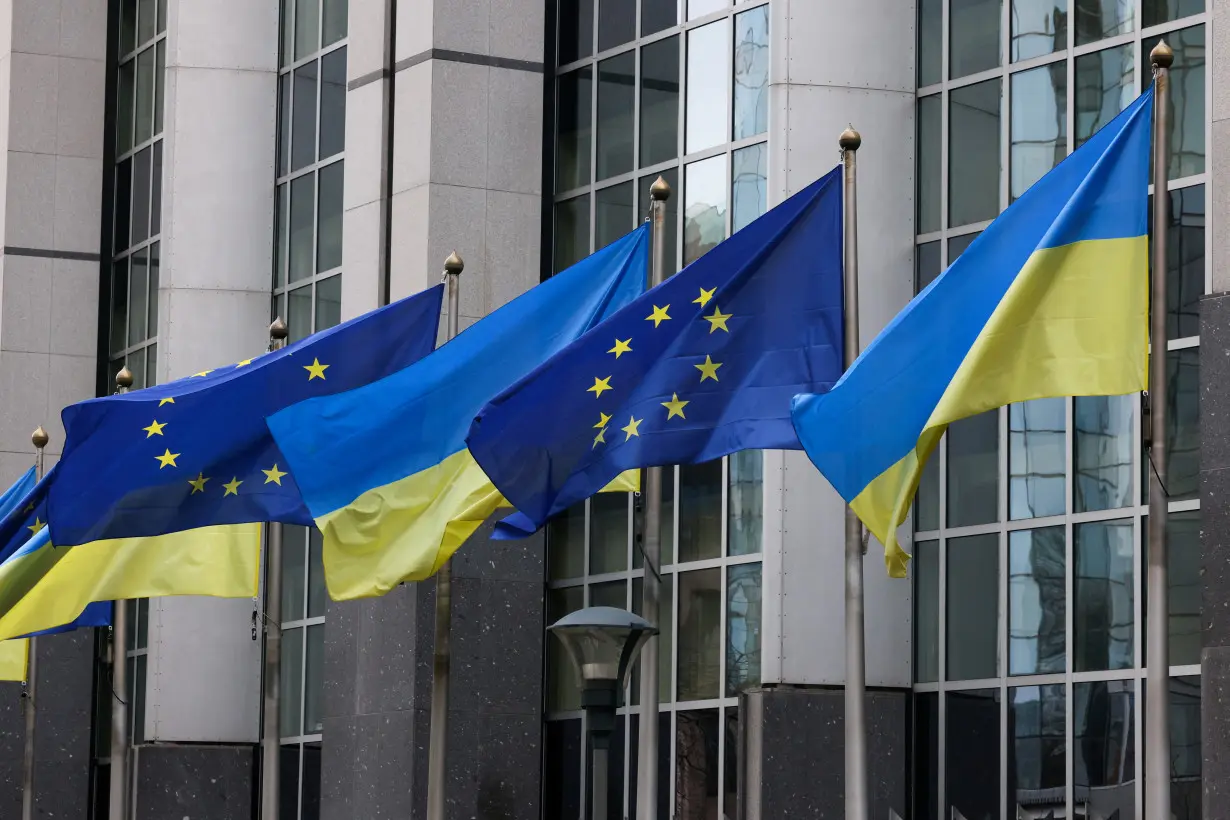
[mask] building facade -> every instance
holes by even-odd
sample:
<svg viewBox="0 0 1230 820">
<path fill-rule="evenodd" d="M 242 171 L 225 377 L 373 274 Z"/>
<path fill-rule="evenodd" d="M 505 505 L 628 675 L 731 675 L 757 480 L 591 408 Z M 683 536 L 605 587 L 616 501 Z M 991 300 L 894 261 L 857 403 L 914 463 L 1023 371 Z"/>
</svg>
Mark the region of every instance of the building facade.
<svg viewBox="0 0 1230 820">
<path fill-rule="evenodd" d="M 434 284 L 451 250 L 463 257 L 462 328 L 631 229 L 646 217 L 649 185 L 668 180 L 667 265 L 677 270 L 835 165 L 840 130 L 860 130 L 861 335 L 865 345 L 1005 207 L 1149 85 L 1148 51 L 1163 37 L 1174 49 L 1169 201 L 1170 521 L 1170 688 L 1173 815 L 1181 820 L 1230 816 L 1230 627 L 1230 541 L 1221 517 L 1230 488 L 1230 302 L 1229 245 L 1216 220 L 1230 213 L 1230 48 L 1220 42 L 1230 0 L 692 0 L 3 0 L 0 5 L 0 485 L 32 464 L 29 432 L 43 424 L 53 459 L 63 445 L 62 407 L 110 391 L 121 366 L 145 387 L 264 351 L 271 317 L 285 318 L 293 341 Z M 1148 456 L 1141 446 L 1141 400 L 1135 396 L 1034 401 L 954 424 L 927 470 L 904 538 L 915 556 L 909 581 L 887 579 L 874 542 L 866 559 L 869 762 L 873 816 L 919 820 L 1142 817 L 1143 788 Z M 658 817 L 697 820 L 840 816 L 843 799 L 843 504 L 800 452 L 750 452 L 665 472 L 659 699 Z M 639 609 L 643 576 L 641 499 L 610 493 L 581 504 L 526 543 L 493 542 L 482 529 L 454 559 L 449 817 L 570 820 L 587 816 L 590 783 L 577 678 L 544 627 L 584 605 Z M 111 698 L 130 703 L 133 819 L 258 817 L 261 644 L 252 631 L 261 601 L 172 598 L 129 603 L 128 692 L 112 692 L 108 630 L 86 630 L 40 640 L 36 791 L 38 817 L 106 818 Z M 315 530 L 289 529 L 282 560 L 281 816 L 285 820 L 425 817 L 435 584 L 407 584 L 377 600 L 329 602 Z M 635 673 L 613 735 L 609 816 L 635 815 L 640 714 Z M 0 820 L 21 816 L 22 685 L 0 683 Z"/>
</svg>

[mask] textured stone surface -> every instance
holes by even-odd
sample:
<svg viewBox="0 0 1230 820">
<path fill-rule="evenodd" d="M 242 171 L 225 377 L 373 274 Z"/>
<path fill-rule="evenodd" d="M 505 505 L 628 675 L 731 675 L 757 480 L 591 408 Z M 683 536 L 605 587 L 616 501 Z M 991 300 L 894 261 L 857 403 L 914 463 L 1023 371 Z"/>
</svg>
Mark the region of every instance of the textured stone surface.
<svg viewBox="0 0 1230 820">
<path fill-rule="evenodd" d="M 257 768 L 259 751 L 256 746 L 140 746 L 137 756 L 136 819 L 141 820 L 248 820 L 253 816 L 254 786 L 259 776 Z"/>
<path fill-rule="evenodd" d="M 1203 653 L 1201 705 L 1203 756 L 1203 816 L 1207 818 L 1230 817 L 1230 647 L 1206 647 Z"/>
</svg>

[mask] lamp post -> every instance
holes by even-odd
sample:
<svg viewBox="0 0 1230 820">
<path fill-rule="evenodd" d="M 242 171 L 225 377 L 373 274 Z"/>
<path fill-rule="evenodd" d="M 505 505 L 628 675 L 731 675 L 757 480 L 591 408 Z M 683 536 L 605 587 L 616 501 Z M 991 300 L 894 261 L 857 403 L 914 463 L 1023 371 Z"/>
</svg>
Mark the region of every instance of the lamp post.
<svg viewBox="0 0 1230 820">
<path fill-rule="evenodd" d="M 607 820 L 608 778 L 610 735 L 614 728 L 619 694 L 624 689 L 629 671 L 641 648 L 659 630 L 652 624 L 629 611 L 608 607 L 590 607 L 567 615 L 548 628 L 558 637 L 571 658 L 582 680 L 582 708 L 586 711 L 592 760 L 592 820 Z"/>
</svg>

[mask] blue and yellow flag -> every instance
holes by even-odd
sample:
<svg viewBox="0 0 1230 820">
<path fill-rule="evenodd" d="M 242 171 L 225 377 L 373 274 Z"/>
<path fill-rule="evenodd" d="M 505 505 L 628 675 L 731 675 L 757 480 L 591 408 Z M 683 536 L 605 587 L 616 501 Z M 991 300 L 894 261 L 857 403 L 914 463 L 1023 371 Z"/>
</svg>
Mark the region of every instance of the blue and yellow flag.
<svg viewBox="0 0 1230 820">
<path fill-rule="evenodd" d="M 828 394 L 798 396 L 794 409 L 795 425 L 808 456 L 885 547 L 889 574 L 904 577 L 909 556 L 897 545 L 896 530 L 908 513 L 923 467 L 950 423 L 1006 404 L 1046 397 L 1125 394 L 1145 389 L 1147 373 L 1147 198 L 1153 90 L 1148 91 L 1029 190 L 986 229 L 962 255 L 887 326 Z"/>
<path fill-rule="evenodd" d="M 323 561 L 329 593 L 336 600 L 382 595 L 402 581 L 427 579 L 504 501 L 466 449 L 465 436 L 471 420 L 482 405 L 564 346 L 644 292 L 648 254 L 647 229 L 642 227 L 493 312 L 419 363 L 378 382 L 342 395 L 301 402 L 269 418 L 269 425 L 324 536 Z"/>
<path fill-rule="evenodd" d="M 58 548 L 106 540 L 149 537 L 210 526 L 270 521 L 310 525 L 312 521 L 294 480 L 265 423 L 266 416 L 305 398 L 335 394 L 376 381 L 423 358 L 435 347 L 443 286 L 438 286 L 307 338 L 284 349 L 170 383 L 124 394 L 81 402 L 63 410 L 66 444 L 48 499 L 53 541 Z"/>
<path fill-rule="evenodd" d="M 20 514 L 27 503 L 27 497 L 36 484 L 36 470 L 32 467 L 0 496 L 0 530 L 4 529 L 9 518 L 14 517 L 14 512 Z M 28 642 L 24 640 L 0 641 L 0 681 L 23 681 L 26 675 L 28 655 Z M 4 540 L 0 540 L 0 556 L 3 553 Z"/>
<path fill-rule="evenodd" d="M 621 472 L 641 467 L 705 462 L 744 449 L 796 449 L 800 446 L 790 419 L 790 402 L 795 393 L 826 391 L 841 375 L 843 356 L 841 171 L 839 167 L 750 224 L 679 273 L 633 302 L 487 404 L 472 424 L 468 440 L 470 452 L 519 513 L 499 524 L 504 534 L 533 532 L 551 517 L 598 491 Z"/>
</svg>

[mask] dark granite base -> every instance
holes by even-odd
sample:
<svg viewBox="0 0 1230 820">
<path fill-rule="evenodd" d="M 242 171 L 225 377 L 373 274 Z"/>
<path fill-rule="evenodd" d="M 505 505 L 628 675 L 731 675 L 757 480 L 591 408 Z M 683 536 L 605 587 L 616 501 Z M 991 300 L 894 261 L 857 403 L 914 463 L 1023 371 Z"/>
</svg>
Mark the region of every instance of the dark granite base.
<svg viewBox="0 0 1230 820">
<path fill-rule="evenodd" d="M 135 820 L 251 820 L 255 815 L 255 785 L 258 781 L 258 748 L 253 746 L 150 746 L 137 748 L 135 759 L 136 773 Z"/>
</svg>

